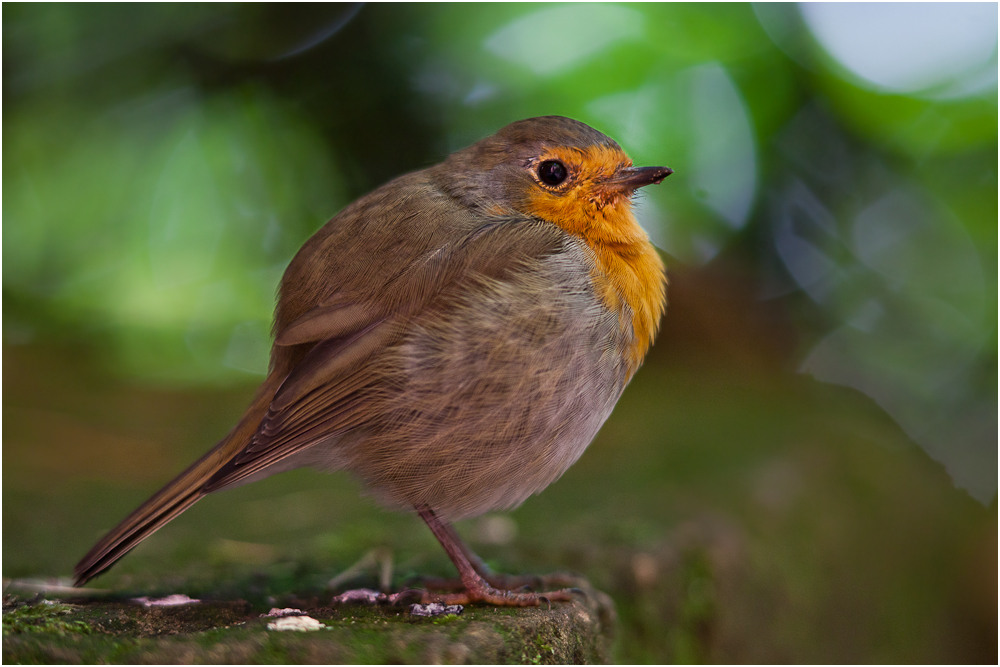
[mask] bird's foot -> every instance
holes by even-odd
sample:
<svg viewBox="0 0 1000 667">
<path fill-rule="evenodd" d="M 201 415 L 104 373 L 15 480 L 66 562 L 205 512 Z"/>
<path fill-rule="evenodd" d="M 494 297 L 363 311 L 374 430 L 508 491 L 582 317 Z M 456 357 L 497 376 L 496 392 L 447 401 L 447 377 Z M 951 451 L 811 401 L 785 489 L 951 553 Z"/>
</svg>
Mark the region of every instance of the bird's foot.
<svg viewBox="0 0 1000 667">
<path fill-rule="evenodd" d="M 478 584 L 467 586 L 461 592 L 447 593 L 434 593 L 429 590 L 424 591 L 422 602 L 426 604 L 435 602 L 447 605 L 466 605 L 476 603 L 482 603 L 503 606 L 521 607 L 538 606 L 543 602 L 564 601 L 571 601 L 574 593 L 579 593 L 578 589 L 565 589 L 543 592 L 516 591 L 497 588 L 489 584 L 484 580 L 480 580 Z"/>
<path fill-rule="evenodd" d="M 556 573 L 545 575 L 521 575 L 499 574 L 488 571 L 481 571 L 477 566 L 476 571 L 491 587 L 505 591 L 531 591 L 546 587 L 563 588 L 578 588 L 585 581 L 578 577 L 564 573 Z M 427 577 L 421 579 L 422 585 L 430 590 L 439 591 L 461 591 L 466 587 L 459 578 L 433 578 Z"/>
<path fill-rule="evenodd" d="M 528 577 L 519 581 L 514 577 L 495 576 L 478 557 L 468 549 L 448 522 L 441 519 L 429 507 L 417 507 L 418 512 L 442 546 L 458 570 L 461 584 L 454 586 L 444 586 L 444 590 L 456 590 L 457 592 L 436 594 L 426 590 L 423 598 L 425 603 L 435 602 L 448 605 L 464 605 L 474 603 L 482 603 L 503 606 L 537 606 L 543 601 L 570 601 L 575 590 L 570 588 L 564 588 L 547 592 L 517 591 L 510 589 L 523 587 L 518 585 L 526 582 L 536 585 L 538 578 Z"/>
</svg>

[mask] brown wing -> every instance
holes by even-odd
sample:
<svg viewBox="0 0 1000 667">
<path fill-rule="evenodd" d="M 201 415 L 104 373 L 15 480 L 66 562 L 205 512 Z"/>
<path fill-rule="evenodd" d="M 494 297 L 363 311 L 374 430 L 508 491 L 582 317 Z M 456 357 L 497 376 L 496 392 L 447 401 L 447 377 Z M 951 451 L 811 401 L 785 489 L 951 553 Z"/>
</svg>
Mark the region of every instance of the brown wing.
<svg viewBox="0 0 1000 667">
<path fill-rule="evenodd" d="M 390 289 L 397 295 L 388 305 L 373 300 L 362 306 L 354 302 L 329 303 L 303 313 L 276 335 L 277 345 L 311 346 L 297 361 L 276 393 L 252 441 L 214 475 L 203 488 L 209 492 L 244 481 L 316 444 L 330 441 L 353 429 L 378 428 L 379 399 L 397 388 L 392 382 L 397 346 L 406 334 L 408 325 L 442 293 L 474 288 L 485 279 L 502 280 L 527 262 L 561 251 L 564 234 L 553 225 L 528 218 L 504 218 L 482 225 L 413 261 L 407 270 L 394 274 Z M 409 301 L 398 300 L 399 293 L 412 295 Z"/>
</svg>

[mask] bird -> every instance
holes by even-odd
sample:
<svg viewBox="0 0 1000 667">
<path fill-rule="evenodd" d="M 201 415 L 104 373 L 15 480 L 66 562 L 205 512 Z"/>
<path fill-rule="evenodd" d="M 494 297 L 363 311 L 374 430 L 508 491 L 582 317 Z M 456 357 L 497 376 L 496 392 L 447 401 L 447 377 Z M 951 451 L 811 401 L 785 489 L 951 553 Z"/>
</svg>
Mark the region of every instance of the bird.
<svg viewBox="0 0 1000 667">
<path fill-rule="evenodd" d="M 206 495 L 299 467 L 352 473 L 379 504 L 420 515 L 460 573 L 460 590 L 443 595 L 426 591 L 425 600 L 527 607 L 570 598 L 570 589 L 541 592 L 505 589 L 461 539 L 452 522 L 515 507 L 559 478 L 583 453 L 609 415 L 652 344 L 665 311 L 667 279 L 663 261 L 631 211 L 636 192 L 673 174 L 669 167 L 636 167 L 617 142 L 583 122 L 562 116 L 542 116 L 513 122 L 428 168 L 399 176 L 345 207 L 306 241 L 287 267 L 278 290 L 268 373 L 240 420 L 222 440 L 105 535 L 75 566 L 75 584 L 80 587 Z"/>
</svg>

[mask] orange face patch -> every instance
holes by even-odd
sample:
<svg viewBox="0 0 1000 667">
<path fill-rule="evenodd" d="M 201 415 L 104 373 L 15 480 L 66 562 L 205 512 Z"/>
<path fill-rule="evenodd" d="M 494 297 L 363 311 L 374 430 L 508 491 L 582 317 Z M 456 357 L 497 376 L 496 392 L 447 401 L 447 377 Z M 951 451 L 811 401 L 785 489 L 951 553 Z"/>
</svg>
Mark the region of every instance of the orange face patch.
<svg viewBox="0 0 1000 667">
<path fill-rule="evenodd" d="M 534 165 L 550 160 L 560 160 L 570 173 L 564 182 L 551 187 L 539 182 L 526 200 L 527 213 L 556 224 L 567 232 L 583 239 L 594 252 L 597 260 L 593 284 L 606 306 L 624 316 L 623 303 L 631 312 L 631 325 L 635 340 L 630 357 L 631 373 L 638 368 L 657 330 L 665 305 L 664 267 L 643 229 L 638 224 L 631 211 L 632 190 L 615 181 L 621 170 L 632 166 L 631 160 L 619 149 L 608 146 L 593 146 L 586 149 L 554 148 L 542 154 Z"/>
<path fill-rule="evenodd" d="M 528 213 L 557 224 L 568 232 L 576 234 L 609 232 L 613 234 L 623 221 L 617 219 L 623 215 L 630 217 L 630 193 L 613 185 L 613 179 L 620 169 L 630 167 L 632 163 L 628 156 L 618 149 L 607 146 L 593 146 L 586 149 L 568 148 L 554 148 L 539 156 L 537 164 L 549 160 L 557 160 L 563 163 L 569 171 L 568 180 L 557 186 L 549 187 L 542 184 L 531 192 L 528 201 Z"/>
</svg>

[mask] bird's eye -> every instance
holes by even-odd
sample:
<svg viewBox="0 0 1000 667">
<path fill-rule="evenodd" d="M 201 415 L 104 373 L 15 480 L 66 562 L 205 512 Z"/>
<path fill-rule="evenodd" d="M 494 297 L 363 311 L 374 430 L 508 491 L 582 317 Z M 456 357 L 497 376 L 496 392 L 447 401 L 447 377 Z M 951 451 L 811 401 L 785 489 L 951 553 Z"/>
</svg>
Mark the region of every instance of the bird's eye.
<svg viewBox="0 0 1000 667">
<path fill-rule="evenodd" d="M 557 160 L 546 160 L 541 163 L 538 168 L 538 177 L 545 185 L 556 186 L 563 182 L 568 177 L 568 171 L 564 164 Z"/>
</svg>

